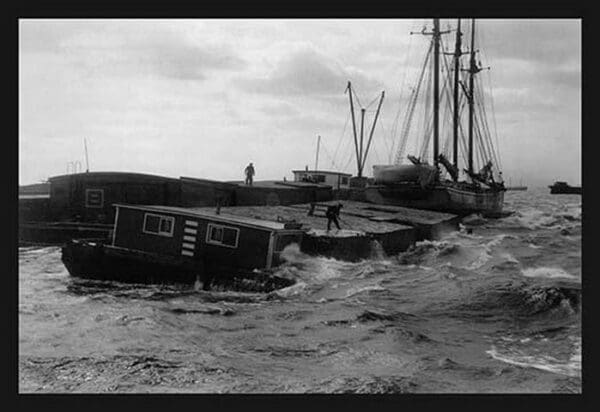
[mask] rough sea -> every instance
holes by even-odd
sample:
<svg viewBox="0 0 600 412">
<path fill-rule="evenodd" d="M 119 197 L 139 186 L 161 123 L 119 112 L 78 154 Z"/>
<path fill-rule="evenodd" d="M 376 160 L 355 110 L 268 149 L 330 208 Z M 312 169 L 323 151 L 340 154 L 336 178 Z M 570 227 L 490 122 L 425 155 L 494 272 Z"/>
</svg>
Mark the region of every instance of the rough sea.
<svg viewBox="0 0 600 412">
<path fill-rule="evenodd" d="M 505 209 L 516 213 L 503 219 L 469 218 L 467 226 L 436 241 L 424 241 L 402 254 L 386 257 L 374 243 L 371 258 L 357 263 L 306 256 L 294 244 L 285 250 L 286 263 L 277 270 L 279 276 L 297 279 L 294 285 L 268 294 L 226 290 L 205 291 L 192 287 L 136 285 L 71 278 L 60 260 L 60 247 L 19 247 L 19 392 L 68 393 L 178 392 L 201 393 L 581 393 L 581 195 L 550 195 L 547 188 L 505 193 Z"/>
</svg>

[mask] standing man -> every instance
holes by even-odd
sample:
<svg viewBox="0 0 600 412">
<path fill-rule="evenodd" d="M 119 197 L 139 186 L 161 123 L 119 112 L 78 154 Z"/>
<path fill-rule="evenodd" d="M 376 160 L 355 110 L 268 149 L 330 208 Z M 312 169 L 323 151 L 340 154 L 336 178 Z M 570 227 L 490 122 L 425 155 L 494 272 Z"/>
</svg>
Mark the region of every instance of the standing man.
<svg viewBox="0 0 600 412">
<path fill-rule="evenodd" d="M 245 168 L 245 173 L 246 177 L 245 182 L 246 185 L 252 186 L 253 178 L 255 171 L 252 162 Z"/>
<path fill-rule="evenodd" d="M 341 203 L 338 203 L 338 205 L 334 205 L 330 206 L 327 207 L 326 216 L 328 220 L 327 225 L 327 231 L 330 231 L 330 228 L 332 221 L 336 226 L 339 231 L 341 229 L 338 222 L 338 218 L 340 213 L 340 209 L 343 207 Z"/>
</svg>

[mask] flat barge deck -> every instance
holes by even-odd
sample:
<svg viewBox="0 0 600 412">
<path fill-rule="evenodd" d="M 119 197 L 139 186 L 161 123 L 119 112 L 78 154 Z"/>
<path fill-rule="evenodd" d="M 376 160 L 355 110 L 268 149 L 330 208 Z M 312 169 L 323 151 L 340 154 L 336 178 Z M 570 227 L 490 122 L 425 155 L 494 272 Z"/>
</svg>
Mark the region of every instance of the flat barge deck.
<svg viewBox="0 0 600 412">
<path fill-rule="evenodd" d="M 406 250 L 417 241 L 437 238 L 446 232 L 457 230 L 460 219 L 457 215 L 392 206 L 387 206 L 355 201 L 341 201 L 343 207 L 340 214 L 340 222 L 341 230 L 333 229 L 327 231 L 327 219 L 325 213 L 328 206 L 337 204 L 339 201 L 328 201 L 311 204 L 300 204 L 284 206 L 235 206 L 219 208 L 222 214 L 265 220 L 286 222 L 293 221 L 300 224 L 305 233 L 300 246 L 302 251 L 309 254 L 326 256 L 344 260 L 355 261 L 371 257 L 375 240 L 386 254 L 392 255 Z M 206 213 L 216 213 L 215 208 L 197 208 Z"/>
</svg>

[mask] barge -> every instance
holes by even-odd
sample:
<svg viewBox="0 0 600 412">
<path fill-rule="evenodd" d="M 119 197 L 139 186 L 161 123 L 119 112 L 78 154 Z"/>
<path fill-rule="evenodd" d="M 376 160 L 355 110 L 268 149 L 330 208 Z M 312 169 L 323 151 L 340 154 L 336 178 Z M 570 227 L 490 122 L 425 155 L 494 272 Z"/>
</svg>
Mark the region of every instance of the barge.
<svg viewBox="0 0 600 412">
<path fill-rule="evenodd" d="M 288 245 L 296 244 L 302 253 L 352 261 L 370 258 L 379 253 L 394 255 L 406 250 L 420 240 L 437 238 L 445 232 L 458 229 L 459 217 L 455 215 L 346 200 L 340 219 L 343 229 L 327 231 L 326 208 L 336 202 L 327 202 L 280 206 L 240 206 L 209 208 L 186 208 L 167 206 L 148 206 L 117 204 L 111 239 L 79 239 L 70 241 L 62 247 L 62 260 L 72 276 L 91 279 L 141 283 L 166 283 L 201 284 L 205 290 L 220 284 L 229 286 L 243 283 L 245 291 L 269 291 L 292 285 L 295 281 L 276 275 L 276 268 L 284 261 L 283 252 Z"/>
<path fill-rule="evenodd" d="M 127 205 L 117 203 L 112 238 L 109 242 L 94 240 L 71 240 L 62 247 L 62 261 L 72 276 L 91 279 L 141 283 L 176 283 L 193 284 L 200 282 L 206 290 L 212 285 L 248 280 L 256 286 L 256 291 L 277 289 L 294 284 L 293 280 L 273 276 L 268 272 L 281 262 L 280 254 L 284 247 L 293 242 L 299 242 L 303 233 L 294 222 L 277 222 L 247 218 L 179 207 Z"/>
</svg>

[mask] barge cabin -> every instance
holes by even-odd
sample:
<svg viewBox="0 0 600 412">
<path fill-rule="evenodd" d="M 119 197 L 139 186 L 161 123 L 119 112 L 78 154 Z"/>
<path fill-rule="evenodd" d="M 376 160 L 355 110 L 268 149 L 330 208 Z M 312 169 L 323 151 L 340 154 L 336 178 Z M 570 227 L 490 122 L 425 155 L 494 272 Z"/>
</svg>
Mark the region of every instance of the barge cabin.
<svg viewBox="0 0 600 412">
<path fill-rule="evenodd" d="M 200 279 L 206 288 L 209 284 L 237 276 L 256 277 L 281 263 L 280 253 L 288 244 L 301 242 L 304 232 L 297 223 L 265 220 L 222 214 L 215 211 L 167 206 L 150 206 L 115 204 L 116 209 L 112 241 L 105 244 L 75 239 L 64 246 L 62 259 L 71 275 L 95 279 L 150 283 L 194 283 Z M 294 283 L 290 281 L 285 286 Z"/>
</svg>

